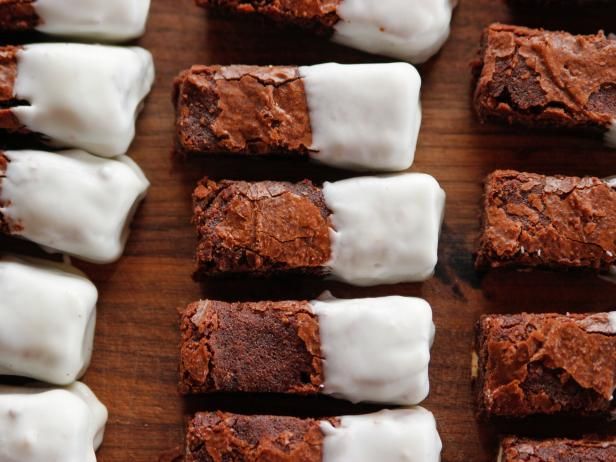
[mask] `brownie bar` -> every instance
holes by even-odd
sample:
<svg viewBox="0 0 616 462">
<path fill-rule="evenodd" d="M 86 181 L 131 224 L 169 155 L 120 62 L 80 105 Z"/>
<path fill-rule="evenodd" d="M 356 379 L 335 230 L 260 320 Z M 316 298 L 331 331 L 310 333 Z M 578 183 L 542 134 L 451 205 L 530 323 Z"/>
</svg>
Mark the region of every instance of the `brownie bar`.
<svg viewBox="0 0 616 462">
<path fill-rule="evenodd" d="M 608 131 L 616 118 L 616 40 L 609 40 L 602 31 L 595 35 L 577 36 L 564 32 L 554 32 L 500 24 L 492 24 L 484 32 L 478 61 L 473 66 L 478 79 L 474 99 L 475 109 L 481 120 L 495 119 L 531 127 L 549 127 L 571 129 L 591 129 L 602 133 Z"/>
<path fill-rule="evenodd" d="M 508 437 L 502 440 L 499 462 L 569 462 L 573 461 L 580 462 L 604 462 L 616 460 L 616 438 L 586 438 L 574 440 L 570 439 L 558 439 L 536 440 L 526 438 Z"/>
<path fill-rule="evenodd" d="M 14 98 L 14 89 L 17 71 L 17 54 L 20 47 L 8 46 L 6 47 L 0 47 L 0 130 L 5 130 L 9 132 L 27 132 L 9 108 L 20 104 L 20 102 Z M 2 7 L 2 3 L 0 3 L 0 11 Z"/>
<path fill-rule="evenodd" d="M 264 460 L 275 460 L 281 462 L 322 462 L 324 435 L 320 428 L 320 422 L 313 419 L 301 419 L 293 417 L 263 416 L 246 416 L 217 412 L 215 413 L 198 413 L 189 421 L 186 438 L 185 462 L 211 462 L 215 461 L 238 462 Z"/>
<path fill-rule="evenodd" d="M 522 314 L 513 315 L 486 315 L 481 317 L 477 325 L 476 342 L 477 364 L 473 374 L 478 414 L 482 418 L 498 417 L 519 418 L 537 414 L 552 415 L 557 414 L 577 416 L 606 416 L 612 407 L 612 396 L 616 382 L 616 332 L 612 313 L 562 315 L 558 314 Z"/>
<path fill-rule="evenodd" d="M 616 191 L 605 182 L 595 177 L 583 177 L 547 176 L 510 170 L 499 170 L 488 176 L 485 182 L 482 227 L 476 258 L 476 268 L 481 269 L 504 267 L 537 267 L 557 269 L 583 269 L 606 273 L 616 262 Z"/>
<path fill-rule="evenodd" d="M 196 0 L 197 5 L 211 10 L 236 14 L 257 13 L 284 24 L 292 24 L 323 34 L 332 34 L 334 25 L 340 20 L 336 11 L 342 0 L 275 0 L 264 2 L 260 0 Z"/>
<path fill-rule="evenodd" d="M 216 182 L 206 178 L 200 181 L 193 194 L 194 223 L 198 233 L 197 264 L 196 279 L 223 274 L 245 274 L 261 276 L 279 272 L 296 272 L 310 274 L 322 274 L 324 265 L 330 260 L 331 248 L 329 229 L 329 211 L 325 204 L 322 190 L 306 180 L 297 184 L 267 181 L 254 183 L 227 180 Z"/>
<path fill-rule="evenodd" d="M 180 369 L 180 392 L 184 394 L 217 391 L 268 392 L 305 394 L 318 392 L 323 380 L 318 321 L 308 302 L 294 301 L 277 302 L 229 303 L 208 300 L 190 304 L 181 315 L 181 327 L 182 335 Z"/>
<path fill-rule="evenodd" d="M 312 141 L 310 122 L 305 90 L 297 67 L 265 67 L 236 65 L 232 66 L 194 66 L 180 75 L 175 82 L 175 95 L 177 140 L 180 151 L 187 154 L 206 153 L 291 154 L 305 155 Z"/>
<path fill-rule="evenodd" d="M 32 30 L 39 24 L 40 20 L 34 8 L 34 0 L 0 0 L 0 31 L 19 31 Z"/>
</svg>

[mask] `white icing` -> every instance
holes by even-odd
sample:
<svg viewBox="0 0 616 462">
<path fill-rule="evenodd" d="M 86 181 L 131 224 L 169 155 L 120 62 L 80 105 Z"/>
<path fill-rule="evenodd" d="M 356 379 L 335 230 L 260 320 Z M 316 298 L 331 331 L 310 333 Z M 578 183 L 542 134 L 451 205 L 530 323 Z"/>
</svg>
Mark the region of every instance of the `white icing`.
<svg viewBox="0 0 616 462">
<path fill-rule="evenodd" d="M 399 171 L 408 169 L 413 161 L 421 120 L 421 110 L 419 98 L 421 79 L 414 67 L 405 63 L 346 65 L 329 63 L 313 66 L 300 67 L 306 92 L 313 140 L 311 158 L 336 167 L 386 171 Z"/>
<path fill-rule="evenodd" d="M 149 93 L 154 77 L 154 69 L 151 53 L 141 48 L 130 48 L 75 44 L 37 44 L 26 46 L 18 52 L 18 63 L 14 94 L 17 99 L 28 101 L 31 105 L 12 108 L 11 112 L 31 131 L 43 134 L 58 146 L 81 148 L 98 155 L 109 157 L 125 154 L 135 135 L 135 122 L 145 96 Z"/>
<path fill-rule="evenodd" d="M 338 428 L 327 421 L 321 421 L 321 428 L 325 436 L 323 443 L 323 462 L 372 462 L 376 461 L 391 462 L 439 462 L 442 445 L 433 415 L 425 409 L 420 407 L 393 410 L 384 410 L 373 414 L 342 417 Z"/>
<path fill-rule="evenodd" d="M 605 135 L 605 141 L 608 146 L 614 148 L 616 148 L 616 119 L 614 119 Z"/>
<path fill-rule="evenodd" d="M 24 376 L 59 385 L 67 385 L 78 379 L 89 365 L 92 351 L 98 294 L 95 286 L 74 268 L 65 265 L 30 259 L 20 259 L 4 255 L 0 260 L 0 319 L 0 374 Z"/>
<path fill-rule="evenodd" d="M 314 301 L 310 303 L 318 318 L 324 369 L 324 393 L 355 402 L 365 401 L 405 405 L 417 404 L 427 397 L 429 390 L 428 366 L 430 359 L 430 350 L 434 337 L 431 306 L 424 300 L 410 297 L 392 296 L 388 297 L 342 300 Z"/>
<path fill-rule="evenodd" d="M 340 20 L 335 26 L 333 41 L 369 52 L 386 55 L 416 63 L 425 62 L 439 50 L 449 36 L 452 13 L 456 0 L 343 0 L 337 11 Z"/>
<path fill-rule="evenodd" d="M 151 0 L 36 0 L 34 5 L 41 22 L 37 29 L 45 33 L 109 41 L 123 41 L 139 37 L 144 32 Z"/>
<path fill-rule="evenodd" d="M 82 151 L 73 150 L 56 153 L 37 151 L 5 151 L 5 155 L 10 161 L 0 189 L 0 203 L 6 203 L 0 210 L 12 223 L 20 225 L 23 229 L 18 229 L 14 233 L 41 245 L 97 263 L 109 263 L 121 257 L 128 236 L 130 221 L 136 207 L 147 191 L 149 183 L 137 165 L 124 155 L 114 159 L 106 159 L 90 155 Z"/>
<path fill-rule="evenodd" d="M 612 311 L 608 313 L 608 319 L 609 323 L 610 331 L 616 333 L 616 311 Z"/>
<path fill-rule="evenodd" d="M 332 183 L 325 183 L 323 190 L 327 206 L 332 212 L 332 257 L 329 263 L 333 276 L 351 284 L 363 286 L 423 281 L 432 275 L 437 261 L 437 252 L 440 228 L 443 217 L 445 194 L 433 177 L 418 172 L 391 176 L 354 178 Z"/>
<path fill-rule="evenodd" d="M 39 388 L 24 388 L 0 386 L 0 461 L 7 462 L 96 462 L 95 450 L 101 445 L 108 415 L 106 409 L 86 385 L 78 382 L 66 388 L 47 389 Z"/>
<path fill-rule="evenodd" d="M 503 460 L 503 449 L 502 444 L 499 448 L 499 449 L 497 457 L 497 462 L 502 462 Z"/>
</svg>

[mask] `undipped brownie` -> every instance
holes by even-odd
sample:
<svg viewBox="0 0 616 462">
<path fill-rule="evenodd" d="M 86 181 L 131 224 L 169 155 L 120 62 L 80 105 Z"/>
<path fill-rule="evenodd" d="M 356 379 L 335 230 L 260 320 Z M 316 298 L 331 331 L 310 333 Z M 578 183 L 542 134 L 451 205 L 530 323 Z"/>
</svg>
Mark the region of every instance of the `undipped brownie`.
<svg viewBox="0 0 616 462">
<path fill-rule="evenodd" d="M 5 46 L 7 47 L 0 47 L 0 130 L 4 130 L 9 133 L 20 132 L 28 133 L 26 129 L 19 121 L 10 108 L 20 104 L 21 102 L 15 99 L 15 84 L 17 73 L 17 54 L 21 47 Z"/>
<path fill-rule="evenodd" d="M 404 460 L 410 462 L 439 462 L 442 446 L 432 414 L 421 407 L 414 407 L 365 415 L 335 417 L 319 420 L 290 417 L 259 415 L 247 416 L 220 412 L 214 413 L 197 413 L 188 423 L 185 448 L 185 462 L 212 462 L 216 461 L 235 462 L 258 461 L 296 462 L 330 462 L 331 454 L 336 454 L 335 460 L 354 461 L 361 460 L 365 454 L 385 460 Z"/>
<path fill-rule="evenodd" d="M 507 437 L 502 440 L 498 462 L 607 462 L 616 460 L 616 438 L 607 438 L 589 437 L 581 439 L 554 439 L 536 440 L 527 438 Z"/>
<path fill-rule="evenodd" d="M 497 170 L 486 178 L 483 202 L 482 226 L 476 258 L 477 269 L 508 267 L 522 268 L 536 267 L 566 270 L 571 269 L 583 269 L 606 273 L 616 262 L 616 190 L 603 180 L 595 177 L 583 177 L 547 176 L 510 170 Z"/>
<path fill-rule="evenodd" d="M 475 108 L 481 120 L 499 119 L 512 124 L 520 124 L 530 127 L 551 127 L 565 129 L 590 129 L 606 135 L 606 142 L 616 144 L 615 124 L 616 116 L 616 41 L 607 37 L 602 31 L 595 35 L 577 36 L 564 32 L 555 32 L 501 24 L 492 24 L 483 33 L 479 59 L 474 64 L 474 70 L 478 78 L 474 99 Z"/>
<path fill-rule="evenodd" d="M 39 23 L 40 19 L 37 14 L 34 6 L 35 0 L 0 0 L 0 31 L 22 31 L 34 29 Z"/>
<path fill-rule="evenodd" d="M 478 414 L 482 418 L 500 417 L 519 418 L 537 414 L 549 415 L 594 416 L 607 416 L 612 408 L 612 397 L 616 382 L 616 319 L 614 313 L 583 314 L 531 314 L 523 313 L 512 315 L 483 315 L 477 324 L 475 361 L 473 367 L 473 374 Z"/>
<path fill-rule="evenodd" d="M 324 394 L 356 402 L 364 401 L 406 405 L 414 405 L 425 399 L 429 390 L 428 368 L 434 335 L 431 308 L 427 302 L 416 297 L 392 297 L 345 299 L 326 298 L 310 301 L 273 301 L 233 303 L 209 300 L 192 303 L 181 313 L 180 392 L 184 394 L 211 392 L 269 392 L 303 394 Z"/>
</svg>

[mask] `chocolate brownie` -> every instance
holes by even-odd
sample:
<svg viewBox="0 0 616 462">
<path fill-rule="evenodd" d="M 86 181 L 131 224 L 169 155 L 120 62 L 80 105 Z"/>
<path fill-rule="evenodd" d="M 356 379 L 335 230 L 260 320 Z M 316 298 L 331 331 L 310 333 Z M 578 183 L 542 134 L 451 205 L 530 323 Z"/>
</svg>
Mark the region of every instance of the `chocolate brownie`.
<svg viewBox="0 0 616 462">
<path fill-rule="evenodd" d="M 323 34 L 332 34 L 334 26 L 339 20 L 336 10 L 343 0 L 270 0 L 266 1 L 260 0 L 196 0 L 197 5 L 215 11 L 226 12 L 234 14 L 240 14 L 255 13 L 284 24 L 293 24 Z"/>
<path fill-rule="evenodd" d="M 592 129 L 602 133 L 608 131 L 616 117 L 616 40 L 610 40 L 602 31 L 595 35 L 574 35 L 564 32 L 555 32 L 501 24 L 492 24 L 484 31 L 478 60 L 473 66 L 478 79 L 474 96 L 474 105 L 480 120 L 497 119 L 513 124 L 519 124 L 531 127 L 549 127 L 571 129 Z"/>
<path fill-rule="evenodd" d="M 511 315 L 483 315 L 477 324 L 476 341 L 476 367 L 473 372 L 478 414 L 481 418 L 499 417 L 518 418 L 536 414 L 551 415 L 598 416 L 608 415 L 612 406 L 612 396 L 616 383 L 616 331 L 608 313 L 590 314 L 521 314 Z"/>
<path fill-rule="evenodd" d="M 185 452 L 185 462 L 212 462 L 217 461 L 234 462 L 257 461 L 298 462 L 322 462 L 323 446 L 324 435 L 321 430 L 319 421 L 312 419 L 301 419 L 293 417 L 265 416 L 246 416 L 217 412 L 215 413 L 197 413 L 188 423 Z M 331 422 L 335 425 L 336 421 L 332 418 Z"/>
<path fill-rule="evenodd" d="M 535 440 L 526 438 L 508 437 L 502 440 L 500 462 L 606 462 L 616 460 L 616 438 L 586 438 L 574 440 L 570 439 L 557 439 Z"/>
<path fill-rule="evenodd" d="M 17 72 L 17 54 L 20 47 L 8 46 L 5 47 L 0 47 L 0 130 L 5 130 L 9 132 L 24 132 L 26 131 L 10 109 L 12 107 L 22 103 L 14 98 L 14 89 Z M 0 9 L 2 4 L 0 2 Z"/>
<path fill-rule="evenodd" d="M 196 226 L 199 239 L 196 258 L 197 262 L 196 280 L 208 276 L 241 274 L 256 276 L 263 276 L 281 272 L 292 272 L 317 275 L 322 274 L 331 254 L 329 219 L 330 212 L 325 204 L 322 190 L 307 180 L 297 183 L 264 181 L 251 183 L 225 180 L 218 182 L 206 178 L 200 181 L 193 194 L 193 222 Z"/>
<path fill-rule="evenodd" d="M 174 98 L 177 116 L 176 125 L 178 150 L 185 154 L 208 153 L 281 154 L 305 155 L 312 141 L 312 137 L 305 90 L 297 67 L 264 67 L 235 65 L 231 66 L 195 66 L 176 77 Z"/>
<path fill-rule="evenodd" d="M 0 31 L 19 31 L 32 30 L 39 24 L 40 20 L 34 8 L 35 0 L 0 0 Z"/>
<path fill-rule="evenodd" d="M 323 378 L 318 321 L 308 302 L 292 301 L 274 302 L 234 303 L 207 300 L 189 304 L 181 315 L 180 392 L 184 394 L 218 391 L 265 392 L 309 394 L 318 393 Z"/>
<path fill-rule="evenodd" d="M 616 262 L 616 190 L 597 177 L 583 177 L 547 176 L 510 170 L 498 170 L 488 176 L 485 182 L 482 226 L 476 258 L 476 268 L 481 269 L 504 267 L 537 267 L 557 269 L 584 269 L 606 273 Z"/>
<path fill-rule="evenodd" d="M 8 159 L 3 155 L 0 150 L 0 192 L 2 188 L 2 181 L 5 176 L 8 164 Z M 9 223 L 7 219 L 0 210 L 0 234 L 11 234 L 11 229 Z M 0 207 L 4 207 L 6 205 L 0 200 Z"/>
</svg>

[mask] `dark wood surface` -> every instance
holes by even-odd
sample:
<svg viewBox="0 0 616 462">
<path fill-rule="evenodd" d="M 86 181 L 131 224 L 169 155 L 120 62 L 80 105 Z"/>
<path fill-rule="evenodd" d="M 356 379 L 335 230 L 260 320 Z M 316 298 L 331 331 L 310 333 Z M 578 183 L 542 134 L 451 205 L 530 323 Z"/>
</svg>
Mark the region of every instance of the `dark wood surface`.
<svg viewBox="0 0 616 462">
<path fill-rule="evenodd" d="M 173 135 L 172 80 L 179 71 L 195 63 L 310 64 L 328 61 L 351 63 L 384 60 L 296 32 L 277 28 L 263 22 L 209 17 L 189 0 L 154 0 L 147 33 L 139 43 L 153 52 L 157 68 L 156 84 L 138 124 L 138 137 L 129 154 L 142 166 L 153 186 L 137 216 L 125 255 L 117 264 L 106 266 L 80 264 L 101 290 L 93 364 L 84 379 L 109 408 L 110 418 L 99 460 L 106 462 L 148 462 L 181 443 L 185 416 L 194 411 L 206 409 L 319 416 L 375 409 L 326 399 L 299 399 L 275 396 L 216 396 L 182 399 L 176 393 L 178 330 L 176 308 L 203 296 L 228 300 L 312 298 L 328 288 L 341 297 L 399 294 L 425 297 L 433 306 L 437 331 L 430 371 L 431 395 L 423 405 L 435 413 L 444 446 L 444 462 L 493 461 L 497 433 L 515 430 L 528 435 L 587 433 L 600 427 L 592 423 L 532 422 L 528 423 L 479 425 L 474 421 L 470 383 L 470 359 L 474 325 L 480 313 L 528 311 L 586 311 L 611 310 L 616 304 L 616 287 L 588 274 L 494 273 L 481 277 L 473 270 L 471 253 L 477 232 L 482 177 L 495 168 L 510 168 L 547 173 L 607 175 L 616 173 L 616 151 L 605 150 L 600 141 L 555 134 L 532 133 L 493 125 L 480 126 L 470 107 L 471 76 L 468 63 L 474 58 L 482 28 L 494 20 L 590 33 L 614 23 L 616 8 L 596 9 L 590 12 L 532 12 L 514 14 L 498 0 L 464 0 L 455 13 L 451 38 L 437 57 L 421 67 L 424 117 L 414 169 L 434 175 L 448 193 L 447 206 L 436 276 L 425 283 L 359 289 L 319 280 L 213 281 L 201 287 L 190 280 L 195 237 L 190 221 L 190 194 L 197 179 L 206 174 L 219 178 L 332 180 L 347 177 L 352 174 L 296 161 L 235 161 L 228 159 L 204 159 L 182 162 L 172 160 Z M 0 250 L 24 246 L 9 240 L 1 241 Z"/>
</svg>

